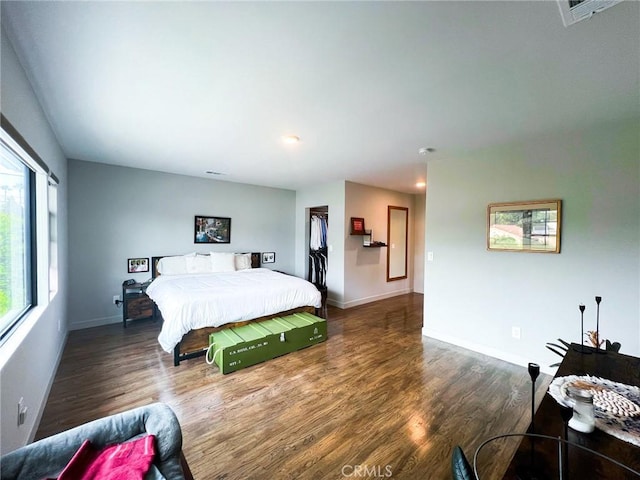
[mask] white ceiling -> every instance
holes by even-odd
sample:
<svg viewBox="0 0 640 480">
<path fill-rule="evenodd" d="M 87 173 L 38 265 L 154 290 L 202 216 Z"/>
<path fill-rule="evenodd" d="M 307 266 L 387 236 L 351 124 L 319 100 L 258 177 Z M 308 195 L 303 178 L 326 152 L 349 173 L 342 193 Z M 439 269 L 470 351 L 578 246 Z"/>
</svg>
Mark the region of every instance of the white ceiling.
<svg viewBox="0 0 640 480">
<path fill-rule="evenodd" d="M 461 152 L 568 127 L 579 127 L 614 119 L 640 116 L 640 9 L 638 1 L 627 1 L 566 29 L 555 1 L 387 2 L 2 2 L 2 20 L 67 157 L 76 159 L 205 177 L 208 169 L 226 174 L 216 179 L 293 189 L 328 181 L 347 180 L 413 193 L 420 191 L 414 184 L 426 176 L 426 158 L 417 154 L 420 147 L 436 147 L 433 157 L 446 159 Z M 295 146 L 283 146 L 281 135 L 296 134 L 302 141 Z"/>
</svg>

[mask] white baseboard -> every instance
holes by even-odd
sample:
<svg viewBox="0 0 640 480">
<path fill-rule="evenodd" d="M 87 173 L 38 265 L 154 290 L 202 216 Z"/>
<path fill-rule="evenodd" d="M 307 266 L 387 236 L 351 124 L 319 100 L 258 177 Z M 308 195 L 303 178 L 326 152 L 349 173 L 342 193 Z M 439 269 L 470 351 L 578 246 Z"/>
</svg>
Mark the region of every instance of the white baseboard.
<svg viewBox="0 0 640 480">
<path fill-rule="evenodd" d="M 346 309 L 361 305 L 362 305 L 389 298 L 410 293 L 413 291 L 410 287 L 406 289 L 398 290 L 392 292 L 388 292 L 381 294 L 348 301 L 346 302 L 338 302 L 334 300 L 327 302 L 330 304 L 338 307 L 342 309 Z"/>
<path fill-rule="evenodd" d="M 117 316 L 104 317 L 86 320 L 78 322 L 74 322 L 69 325 L 69 330 L 77 330 L 95 327 L 98 326 L 116 323 L 122 322 L 122 315 Z"/>
<path fill-rule="evenodd" d="M 56 354 L 55 367 L 53 373 L 50 377 L 46 388 L 43 402 L 40 405 L 38 409 L 33 427 L 28 437 L 28 443 L 32 443 L 34 440 L 42 418 L 49 396 L 52 387 L 64 352 L 68 335 L 68 331 L 67 331 L 63 340 L 60 345 L 57 355 Z"/>
<path fill-rule="evenodd" d="M 524 367 L 528 367 L 529 359 L 480 344 L 461 339 L 453 336 L 433 331 L 424 326 L 422 329 L 422 335 L 428 337 L 458 346 L 463 348 L 499 359 L 517 365 Z M 541 372 L 554 376 L 556 372 L 556 368 L 540 365 Z"/>
<path fill-rule="evenodd" d="M 344 307 L 342 303 L 328 297 L 326 302 L 328 306 L 329 305 L 334 306 L 339 308 L 344 309 Z"/>
</svg>

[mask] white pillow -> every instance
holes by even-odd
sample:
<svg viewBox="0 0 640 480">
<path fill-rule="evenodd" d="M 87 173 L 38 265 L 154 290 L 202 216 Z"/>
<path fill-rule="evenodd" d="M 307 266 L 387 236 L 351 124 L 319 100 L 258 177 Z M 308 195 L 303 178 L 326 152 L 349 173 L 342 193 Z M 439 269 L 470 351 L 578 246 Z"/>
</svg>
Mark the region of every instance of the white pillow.
<svg viewBox="0 0 640 480">
<path fill-rule="evenodd" d="M 250 253 L 245 253 L 241 254 L 235 254 L 235 269 L 239 270 L 252 269 L 251 255 Z"/>
<path fill-rule="evenodd" d="M 205 256 L 194 256 L 192 257 L 186 257 L 186 263 L 187 273 L 191 274 L 208 273 L 212 273 L 212 267 L 211 262 L 209 258 Z"/>
<path fill-rule="evenodd" d="M 214 273 L 225 272 L 231 272 L 236 270 L 235 263 L 235 253 L 215 252 L 211 252 L 210 255 L 211 268 Z"/>
<path fill-rule="evenodd" d="M 186 259 L 188 257 L 182 256 L 168 256 L 161 258 L 158 262 L 157 267 L 157 271 L 162 275 L 171 275 L 188 274 L 187 270 Z"/>
</svg>

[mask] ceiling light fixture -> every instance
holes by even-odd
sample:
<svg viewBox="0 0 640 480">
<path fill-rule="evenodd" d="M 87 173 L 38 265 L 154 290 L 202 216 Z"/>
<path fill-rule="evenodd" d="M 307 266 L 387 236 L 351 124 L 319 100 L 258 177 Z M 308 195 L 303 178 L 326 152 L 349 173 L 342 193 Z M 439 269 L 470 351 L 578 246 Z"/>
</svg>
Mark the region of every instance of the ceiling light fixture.
<svg viewBox="0 0 640 480">
<path fill-rule="evenodd" d="M 283 142 L 287 144 L 295 144 L 300 142 L 300 138 L 298 136 L 292 135 L 288 135 L 282 137 Z"/>
<path fill-rule="evenodd" d="M 421 188 L 425 187 L 426 186 L 426 182 L 422 181 L 416 183 L 416 187 Z"/>
<path fill-rule="evenodd" d="M 429 153 L 432 153 L 436 151 L 436 149 L 431 147 L 423 147 L 418 150 L 418 152 L 419 154 L 425 156 Z"/>
</svg>

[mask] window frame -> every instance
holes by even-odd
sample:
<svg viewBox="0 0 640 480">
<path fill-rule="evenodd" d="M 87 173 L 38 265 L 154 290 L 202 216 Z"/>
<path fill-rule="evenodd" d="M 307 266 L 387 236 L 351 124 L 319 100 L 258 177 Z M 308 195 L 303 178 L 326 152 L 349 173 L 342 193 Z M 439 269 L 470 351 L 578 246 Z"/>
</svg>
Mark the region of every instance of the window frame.
<svg viewBox="0 0 640 480">
<path fill-rule="evenodd" d="M 30 310 L 35 306 L 34 299 L 37 299 L 37 279 L 34 270 L 34 265 L 38 265 L 35 256 L 36 239 L 34 234 L 36 230 L 36 224 L 35 211 L 36 206 L 35 189 L 36 182 L 35 173 L 19 156 L 16 152 L 2 141 L 0 148 L 6 149 L 10 151 L 12 155 L 17 157 L 23 167 L 25 188 L 23 201 L 25 205 L 24 224 L 25 249 L 23 261 L 24 263 L 25 291 L 25 304 L 21 309 L 16 311 L 5 327 L 0 326 L 0 343 L 1 345 L 11 332 L 21 321 Z"/>
<path fill-rule="evenodd" d="M 51 274 L 43 275 L 50 270 L 52 241 L 55 240 L 57 249 L 57 240 L 51 238 L 51 231 L 57 228 L 57 217 L 55 226 L 50 225 L 49 215 L 51 207 L 50 188 L 58 185 L 58 179 L 26 141 L 4 116 L 0 114 L 0 148 L 7 149 L 23 164 L 28 175 L 26 184 L 25 203 L 30 211 L 25 212 L 25 248 L 29 250 L 24 256 L 25 265 L 26 287 L 29 291 L 25 307 L 15 313 L 15 317 L 0 330 L 0 349 L 36 307 L 46 306 L 57 292 L 58 275 L 57 268 L 55 282 L 51 279 Z M 53 283 L 56 291 L 50 291 Z"/>
</svg>

